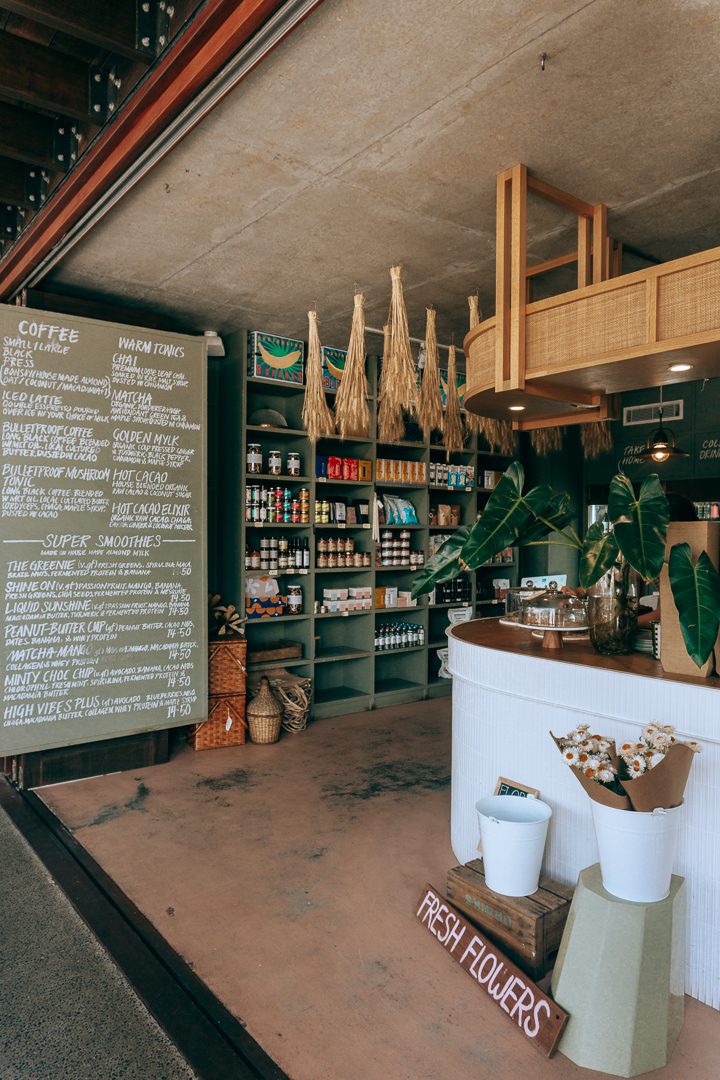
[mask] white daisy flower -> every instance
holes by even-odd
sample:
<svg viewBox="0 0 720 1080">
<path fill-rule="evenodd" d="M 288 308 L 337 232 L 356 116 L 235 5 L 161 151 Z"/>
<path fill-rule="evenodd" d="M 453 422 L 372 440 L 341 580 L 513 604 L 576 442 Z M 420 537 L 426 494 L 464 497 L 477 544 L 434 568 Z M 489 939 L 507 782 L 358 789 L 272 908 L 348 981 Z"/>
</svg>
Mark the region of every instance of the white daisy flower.
<svg viewBox="0 0 720 1080">
<path fill-rule="evenodd" d="M 569 766 L 577 766 L 578 762 L 578 750 L 573 747 L 568 747 L 563 752 L 563 759 Z"/>
</svg>

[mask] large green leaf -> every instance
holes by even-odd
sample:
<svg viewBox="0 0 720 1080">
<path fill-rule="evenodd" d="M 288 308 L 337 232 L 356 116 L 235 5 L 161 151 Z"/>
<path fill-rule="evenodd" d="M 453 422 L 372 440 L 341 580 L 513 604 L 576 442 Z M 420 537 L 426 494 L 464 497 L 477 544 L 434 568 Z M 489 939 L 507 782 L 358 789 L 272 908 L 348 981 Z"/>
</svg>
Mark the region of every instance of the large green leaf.
<svg viewBox="0 0 720 1080">
<path fill-rule="evenodd" d="M 659 576 L 664 560 L 669 512 L 668 500 L 662 490 L 657 474 L 650 475 L 643 481 L 639 495 L 635 496 L 632 483 L 624 474 L 618 474 L 611 481 L 608 505 L 608 515 L 612 524 L 620 551 L 629 564 L 647 581 L 655 580 Z"/>
<path fill-rule="evenodd" d="M 561 531 L 574 520 L 575 514 L 570 495 L 566 493 L 553 493 L 551 500 L 541 513 L 542 520 L 535 518 L 519 533 L 516 542 L 521 547 L 540 542 L 551 533 Z"/>
<path fill-rule="evenodd" d="M 436 585 L 451 580 L 463 570 L 458 558 L 470 532 L 470 526 L 462 526 L 456 530 L 440 548 L 425 564 L 413 581 L 412 598 L 416 598 L 431 591 Z"/>
<path fill-rule="evenodd" d="M 518 537 L 550 503 L 553 493 L 549 485 L 542 485 L 523 495 L 524 470 L 519 462 L 513 462 L 503 475 L 490 497 L 480 518 L 472 528 L 461 553 L 461 559 L 470 569 L 474 569 L 505 548 L 516 543 Z"/>
<path fill-rule="evenodd" d="M 606 531 L 602 521 L 597 521 L 589 527 L 584 540 L 580 558 L 579 575 L 579 582 L 583 589 L 587 589 L 598 581 L 616 562 L 619 552 L 617 540 L 612 531 Z"/>
<path fill-rule="evenodd" d="M 683 636 L 688 653 L 698 667 L 702 667 L 710 655 L 717 639 L 720 622 L 720 576 L 705 551 L 700 553 L 697 563 L 693 565 L 691 549 L 689 543 L 675 544 L 670 552 L 669 565 L 669 578 Z"/>
</svg>

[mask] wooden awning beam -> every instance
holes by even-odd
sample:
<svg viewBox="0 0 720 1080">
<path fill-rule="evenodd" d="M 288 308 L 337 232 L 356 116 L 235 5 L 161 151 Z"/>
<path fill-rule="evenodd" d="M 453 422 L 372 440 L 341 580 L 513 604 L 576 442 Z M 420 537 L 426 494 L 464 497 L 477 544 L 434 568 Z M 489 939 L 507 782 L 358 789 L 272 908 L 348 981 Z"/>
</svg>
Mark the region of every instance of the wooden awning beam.
<svg viewBox="0 0 720 1080">
<path fill-rule="evenodd" d="M 534 191 L 561 206 L 571 211 L 577 215 L 592 218 L 595 210 L 594 206 L 528 173 L 527 182 L 528 189 Z"/>
<path fill-rule="evenodd" d="M 526 269 L 526 277 L 532 277 L 578 261 L 578 252 L 574 251 L 557 257 L 528 267 Z"/>
<path fill-rule="evenodd" d="M 26 184 L 26 167 L 24 163 L 15 160 L 0 156 L 0 204 L 10 204 L 16 206 L 28 206 L 32 204 L 27 201 Z"/>
<path fill-rule="evenodd" d="M 80 119 L 87 119 L 89 115 L 89 69 L 86 63 L 6 32 L 0 30 L 0 96 L 50 113 Z"/>
<path fill-rule="evenodd" d="M 3 0 L 3 9 L 46 26 L 56 31 L 69 35 L 120 56 L 146 63 L 152 62 L 153 57 L 136 45 L 136 20 L 137 0 L 62 0 L 62 4 L 54 0 Z"/>
<path fill-rule="evenodd" d="M 53 152 L 53 141 L 54 123 L 51 118 L 19 107 L 0 102 L 0 154 L 6 157 L 47 168 L 56 167 Z"/>
</svg>

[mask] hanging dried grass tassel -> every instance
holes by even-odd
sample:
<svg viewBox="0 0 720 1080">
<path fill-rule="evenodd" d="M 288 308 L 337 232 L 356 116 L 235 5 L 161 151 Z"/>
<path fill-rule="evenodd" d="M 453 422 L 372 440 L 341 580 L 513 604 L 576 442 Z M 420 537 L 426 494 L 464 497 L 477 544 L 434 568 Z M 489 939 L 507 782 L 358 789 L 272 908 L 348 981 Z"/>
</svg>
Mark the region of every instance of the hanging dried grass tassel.
<svg viewBox="0 0 720 1080">
<path fill-rule="evenodd" d="M 390 308 L 388 320 L 389 332 L 389 347 L 384 354 L 379 400 L 379 438 L 381 442 L 388 443 L 399 441 L 406 431 L 403 412 L 416 413 L 418 400 L 416 371 L 410 345 L 408 321 L 402 286 L 400 266 L 393 266 L 390 271 L 392 287 Z"/>
<path fill-rule="evenodd" d="M 317 312 L 312 310 L 308 312 L 309 329 L 307 371 L 307 382 L 302 412 L 302 421 L 307 431 L 309 440 L 314 445 L 320 437 L 334 434 L 335 427 L 333 415 L 327 403 L 322 381 L 322 357 L 317 325 Z"/>
<path fill-rule="evenodd" d="M 469 329 L 472 330 L 478 326 L 481 320 L 481 317 L 479 309 L 479 299 L 478 295 L 472 295 L 468 297 L 469 311 Z"/>
<path fill-rule="evenodd" d="M 581 425 L 581 440 L 584 452 L 585 458 L 593 458 L 613 450 L 613 444 L 611 430 L 607 421 L 596 421 Z"/>
<path fill-rule="evenodd" d="M 335 414 L 337 429 L 342 438 L 354 437 L 363 439 L 369 436 L 370 413 L 368 403 L 368 387 L 365 369 L 365 325 L 364 310 L 365 296 L 357 292 L 354 297 L 354 306 L 350 338 L 342 377 L 336 397 Z"/>
<path fill-rule="evenodd" d="M 531 433 L 531 443 L 534 450 L 539 456 L 546 456 L 551 453 L 559 451 L 562 446 L 562 439 L 563 429 L 559 427 L 535 429 Z"/>
<path fill-rule="evenodd" d="M 445 414 L 443 428 L 443 442 L 449 459 L 450 452 L 463 450 L 464 436 L 457 385 L 456 351 L 454 344 L 449 346 L 448 363 L 448 371 Z"/>
<path fill-rule="evenodd" d="M 425 344 L 425 358 L 418 410 L 418 421 L 423 431 L 424 439 L 429 440 L 432 429 L 443 430 L 443 413 L 440 386 L 439 357 L 436 330 L 436 311 L 429 306 L 427 310 Z"/>
<path fill-rule="evenodd" d="M 495 448 L 501 455 L 509 456 L 515 453 L 516 445 L 516 436 L 513 430 L 511 422 L 492 418 L 477 417 L 477 430 L 486 440 L 491 450 Z"/>
</svg>

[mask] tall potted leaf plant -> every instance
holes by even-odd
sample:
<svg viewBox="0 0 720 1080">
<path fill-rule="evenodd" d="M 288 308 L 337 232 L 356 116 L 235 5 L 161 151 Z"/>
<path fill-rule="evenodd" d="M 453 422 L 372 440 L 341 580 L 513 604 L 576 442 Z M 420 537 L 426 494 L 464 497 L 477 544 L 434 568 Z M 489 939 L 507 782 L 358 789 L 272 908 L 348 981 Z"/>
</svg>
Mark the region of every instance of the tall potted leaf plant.
<svg viewBox="0 0 720 1080">
<path fill-rule="evenodd" d="M 600 626 L 604 616 L 607 626 L 595 636 L 594 647 L 622 651 L 635 627 L 636 606 L 630 595 L 630 574 L 634 572 L 647 582 L 658 579 L 665 557 L 669 507 L 656 473 L 645 478 L 637 495 L 629 478 L 620 473 L 611 481 L 607 523 L 595 522 L 582 539 L 571 525 L 575 515 L 569 494 L 554 492 L 549 485 L 540 485 L 524 492 L 524 470 L 520 463 L 514 460 L 500 480 L 476 523 L 456 530 L 416 576 L 413 586 L 414 599 L 463 572 L 476 569 L 504 547 L 556 543 L 574 548 L 579 554 L 579 584 L 588 591 L 603 581 L 598 592 L 612 603 L 597 604 Z M 694 564 L 687 545 L 679 544 L 670 551 L 669 576 L 686 646 L 695 663 L 701 667 L 711 654 L 720 626 L 720 575 L 704 551 Z M 612 640 L 613 627 L 621 640 Z"/>
</svg>

